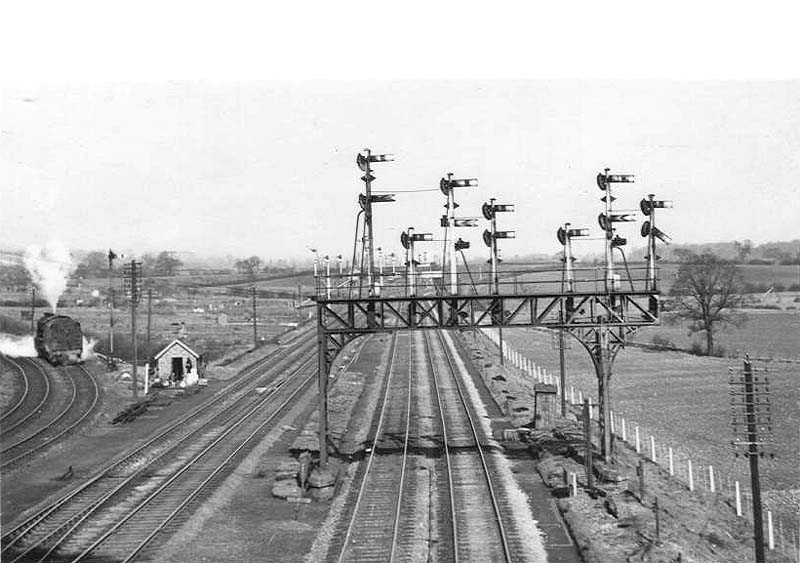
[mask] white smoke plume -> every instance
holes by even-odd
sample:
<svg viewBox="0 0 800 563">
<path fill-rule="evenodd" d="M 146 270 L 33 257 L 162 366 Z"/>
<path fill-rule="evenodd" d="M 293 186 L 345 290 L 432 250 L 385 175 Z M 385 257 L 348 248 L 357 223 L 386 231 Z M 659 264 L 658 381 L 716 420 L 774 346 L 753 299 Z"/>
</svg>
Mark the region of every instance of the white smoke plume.
<svg viewBox="0 0 800 563">
<path fill-rule="evenodd" d="M 98 344 L 99 340 L 95 338 L 91 337 L 88 339 L 83 335 L 83 342 L 82 359 L 85 360 L 95 358 L 95 354 L 94 347 Z"/>
<path fill-rule="evenodd" d="M 43 247 L 32 245 L 27 248 L 24 258 L 24 263 L 34 283 L 51 306 L 54 313 L 56 312 L 57 304 L 60 297 L 66 289 L 68 278 L 75 266 L 69 252 L 64 245 L 57 241 L 50 241 Z"/>
<path fill-rule="evenodd" d="M 34 345 L 34 338 L 32 335 L 18 336 L 0 333 L 0 352 L 5 355 L 11 357 L 35 357 L 37 354 Z"/>
</svg>

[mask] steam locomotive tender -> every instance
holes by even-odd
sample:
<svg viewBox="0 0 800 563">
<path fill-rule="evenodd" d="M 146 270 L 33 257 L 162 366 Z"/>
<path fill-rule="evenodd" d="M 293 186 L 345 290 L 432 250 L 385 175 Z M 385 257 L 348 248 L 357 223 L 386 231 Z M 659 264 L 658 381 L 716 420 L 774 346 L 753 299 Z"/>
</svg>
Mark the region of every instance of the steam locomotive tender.
<svg viewBox="0 0 800 563">
<path fill-rule="evenodd" d="M 68 316 L 45 313 L 38 321 L 34 343 L 38 356 L 55 365 L 72 365 L 80 362 L 83 345 L 83 337 L 80 323 Z"/>
</svg>

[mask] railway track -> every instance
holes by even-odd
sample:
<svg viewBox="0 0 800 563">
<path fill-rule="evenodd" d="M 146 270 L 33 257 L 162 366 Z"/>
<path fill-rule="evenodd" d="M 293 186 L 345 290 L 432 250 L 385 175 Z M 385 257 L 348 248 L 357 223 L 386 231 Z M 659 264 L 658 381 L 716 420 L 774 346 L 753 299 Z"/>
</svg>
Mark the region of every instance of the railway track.
<svg viewBox="0 0 800 563">
<path fill-rule="evenodd" d="M 469 394 L 460 380 L 466 375 L 449 338 L 440 332 L 416 331 L 396 335 L 387 366 L 385 388 L 373 435 L 373 448 L 357 474 L 361 484 L 344 506 L 348 517 L 340 526 L 340 539 L 330 546 L 328 560 L 339 563 L 377 561 L 480 561 L 493 562 L 530 561 L 523 538 L 514 525 L 506 486 L 497 482 L 499 455 L 490 442 L 485 429 L 476 421 Z"/>
<path fill-rule="evenodd" d="M 130 560 L 137 556 L 148 557 L 143 551 L 173 526 L 210 492 L 240 455 L 244 455 L 299 393 L 308 388 L 314 376 L 313 346 L 303 340 L 296 348 L 279 350 L 249 367 L 242 377 L 172 424 L 162 432 L 115 460 L 82 484 L 18 524 L 2 538 L 2 561 L 87 561 Z M 254 393 L 255 388 L 267 385 L 263 393 Z"/>
<path fill-rule="evenodd" d="M 43 406 L 49 398 L 50 390 L 50 382 L 43 370 L 34 370 L 23 367 L 24 360 L 16 360 L 3 356 L 3 361 L 11 365 L 20 382 L 20 392 L 11 406 L 0 416 L 0 424 L 2 424 L 2 435 L 3 439 L 15 432 L 22 426 L 38 416 Z"/>
<path fill-rule="evenodd" d="M 82 365 L 55 368 L 44 366 L 42 361 L 37 359 L 26 359 L 21 362 L 20 369 L 25 372 L 24 366 L 31 368 L 45 381 L 61 379 L 66 388 L 60 397 L 53 397 L 54 393 L 50 393 L 50 385 L 46 384 L 47 391 L 34 412 L 20 420 L 31 421 L 27 424 L 16 424 L 10 436 L 4 427 L 2 448 L 0 452 L 0 469 L 6 470 L 41 452 L 77 428 L 94 412 L 100 398 L 100 389 L 91 373 Z M 39 378 L 27 377 L 28 382 Z M 48 405 L 48 399 L 52 402 L 52 406 Z"/>
<path fill-rule="evenodd" d="M 395 539 L 398 526 L 408 447 L 411 400 L 411 385 L 410 360 L 408 378 L 402 378 L 400 372 L 404 368 L 399 353 L 403 341 L 411 354 L 410 335 L 393 333 L 390 355 L 387 361 L 385 389 L 374 434 L 376 438 L 367 459 L 360 486 L 343 539 L 337 562 L 353 562 L 392 561 L 396 545 Z M 401 453 L 395 456 L 390 453 L 399 449 Z"/>
<path fill-rule="evenodd" d="M 487 438 L 482 428 L 476 425 L 470 404 L 459 380 L 460 376 L 449 345 L 440 331 L 436 331 L 435 336 L 423 333 L 432 376 L 444 444 L 443 459 L 446 471 L 438 473 L 447 481 L 439 487 L 446 491 L 450 506 L 448 522 L 451 528 L 452 546 L 452 561 L 494 561 L 509 562 L 514 561 L 507 537 L 506 526 L 492 476 L 493 472 L 487 460 L 486 444 Z"/>
</svg>

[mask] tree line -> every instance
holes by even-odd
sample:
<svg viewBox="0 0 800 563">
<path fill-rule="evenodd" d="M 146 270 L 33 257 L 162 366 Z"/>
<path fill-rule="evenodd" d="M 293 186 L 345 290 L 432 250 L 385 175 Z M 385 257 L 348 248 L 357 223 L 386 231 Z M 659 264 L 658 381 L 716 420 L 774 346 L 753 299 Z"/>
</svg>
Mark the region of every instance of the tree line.
<svg viewBox="0 0 800 563">
<path fill-rule="evenodd" d="M 144 253 L 139 260 L 142 265 L 142 271 L 145 276 L 168 277 L 175 277 L 184 263 L 168 251 L 163 251 L 157 254 L 151 253 Z M 107 276 L 109 272 L 109 253 L 105 251 L 91 251 L 79 263 L 75 271 L 75 275 L 86 278 Z M 114 256 L 114 268 L 120 267 L 127 259 Z"/>
</svg>

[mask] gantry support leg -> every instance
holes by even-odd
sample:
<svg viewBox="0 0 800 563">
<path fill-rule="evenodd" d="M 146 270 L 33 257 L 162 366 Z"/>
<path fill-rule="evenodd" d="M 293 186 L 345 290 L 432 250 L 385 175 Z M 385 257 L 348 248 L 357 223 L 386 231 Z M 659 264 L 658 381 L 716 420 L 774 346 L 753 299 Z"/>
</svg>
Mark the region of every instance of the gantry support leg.
<svg viewBox="0 0 800 563">
<path fill-rule="evenodd" d="M 612 356 L 606 331 L 601 327 L 596 333 L 596 339 L 593 353 L 593 357 L 598 383 L 598 418 L 600 430 L 600 448 L 603 461 L 607 463 L 611 461 L 613 442 L 610 431 L 610 405 L 611 401 L 610 394 L 611 362 Z"/>
<path fill-rule="evenodd" d="M 327 404 L 328 392 L 329 366 L 327 355 L 327 335 L 324 329 L 323 318 L 324 313 L 320 305 L 318 308 L 317 330 L 318 352 L 318 408 L 319 424 L 318 428 L 319 450 L 319 462 L 321 468 L 326 468 L 328 461 L 327 443 L 328 427 L 328 411 Z"/>
</svg>

